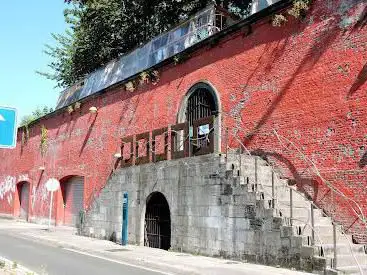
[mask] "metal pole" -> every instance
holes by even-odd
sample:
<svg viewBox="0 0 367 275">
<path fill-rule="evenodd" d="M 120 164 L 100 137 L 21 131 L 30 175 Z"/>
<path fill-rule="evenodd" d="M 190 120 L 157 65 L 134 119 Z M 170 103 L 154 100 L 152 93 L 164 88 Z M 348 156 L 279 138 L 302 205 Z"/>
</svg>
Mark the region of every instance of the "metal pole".
<svg viewBox="0 0 367 275">
<path fill-rule="evenodd" d="M 226 164 L 228 161 L 228 133 L 229 131 L 227 126 L 226 130 L 225 139 L 225 148 L 226 160 Z"/>
<path fill-rule="evenodd" d="M 293 226 L 293 190 L 294 189 L 290 188 L 290 225 Z"/>
<path fill-rule="evenodd" d="M 314 226 L 315 228 L 314 219 L 314 206 L 315 205 L 311 204 L 311 222 L 312 230 L 311 241 L 311 245 L 314 246 L 315 244 L 315 235 Z"/>
<path fill-rule="evenodd" d="M 275 206 L 275 190 L 274 175 L 274 171 L 272 171 L 272 207 L 274 210 Z"/>
<path fill-rule="evenodd" d="M 239 176 L 242 177 L 242 147 L 240 144 L 240 151 L 239 158 L 240 156 L 239 163 Z"/>
<path fill-rule="evenodd" d="M 337 255 L 336 240 L 336 225 L 337 224 L 333 223 L 333 240 L 334 256 L 334 264 L 333 268 L 336 269 L 337 267 Z"/>
<path fill-rule="evenodd" d="M 258 158 L 259 157 L 255 156 L 255 190 L 257 193 L 258 179 Z"/>
<path fill-rule="evenodd" d="M 53 193 L 55 192 L 51 191 L 51 197 L 50 201 L 49 214 L 48 230 L 50 230 L 51 222 L 52 211 L 53 201 Z"/>
<path fill-rule="evenodd" d="M 122 220 L 123 218 L 122 227 L 122 240 L 121 242 L 123 246 L 127 245 L 128 241 L 128 194 L 126 191 L 123 195 L 123 204 L 122 208 L 123 212 L 123 215 Z"/>
<path fill-rule="evenodd" d="M 188 157 L 192 156 L 191 155 L 191 133 L 194 133 L 190 131 L 192 130 L 190 129 L 194 129 L 192 128 L 191 127 L 189 123 L 189 128 L 188 143 Z"/>
</svg>

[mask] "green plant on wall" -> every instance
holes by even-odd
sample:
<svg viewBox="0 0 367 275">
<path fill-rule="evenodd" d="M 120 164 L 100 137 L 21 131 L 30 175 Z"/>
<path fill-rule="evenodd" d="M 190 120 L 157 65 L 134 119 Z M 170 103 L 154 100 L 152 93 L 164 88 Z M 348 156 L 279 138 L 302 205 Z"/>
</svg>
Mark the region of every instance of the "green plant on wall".
<svg viewBox="0 0 367 275">
<path fill-rule="evenodd" d="M 81 107 L 81 103 L 80 102 L 76 102 L 74 105 L 74 110 L 79 110 Z"/>
<path fill-rule="evenodd" d="M 23 116 L 20 123 L 20 126 L 23 127 L 22 132 L 22 139 L 21 141 L 23 146 L 28 142 L 30 133 L 29 129 L 31 124 L 38 119 L 52 112 L 53 112 L 53 108 L 49 108 L 46 106 L 42 108 L 37 107 L 30 115 Z"/>
<path fill-rule="evenodd" d="M 135 90 L 135 86 L 133 81 L 130 81 L 125 84 L 125 89 L 130 92 L 134 92 Z"/>
<path fill-rule="evenodd" d="M 286 22 L 288 21 L 284 15 L 280 14 L 276 14 L 273 18 L 272 25 L 276 27 L 280 27 L 281 26 Z"/>
<path fill-rule="evenodd" d="M 72 105 L 69 105 L 67 108 L 67 112 L 70 114 L 72 114 L 74 110 Z"/>
<path fill-rule="evenodd" d="M 25 124 L 24 126 L 23 124 L 22 139 L 22 146 L 23 146 L 28 142 L 29 138 L 29 124 Z"/>
<path fill-rule="evenodd" d="M 43 125 L 41 127 L 41 134 L 40 149 L 41 155 L 44 156 L 47 150 L 47 149 L 48 143 L 47 145 L 48 137 L 48 132 L 47 128 Z"/>
<path fill-rule="evenodd" d="M 155 70 L 151 72 L 150 73 L 150 78 L 153 85 L 155 85 L 159 82 L 160 78 L 160 74 L 159 71 Z"/>
<path fill-rule="evenodd" d="M 293 6 L 289 11 L 288 9 L 288 14 L 289 14 L 295 17 L 295 18 L 299 18 L 302 14 L 302 13 L 306 12 L 309 8 L 310 2 L 309 0 L 297 0 L 293 2 Z"/>
<path fill-rule="evenodd" d="M 304 16 L 306 11 L 310 9 L 311 0 L 294 0 L 293 3 L 292 8 L 291 8 L 286 12 L 290 15 L 298 19 Z M 283 25 L 288 21 L 285 15 L 281 14 L 275 14 L 272 21 L 272 26 L 279 27 Z"/>
<path fill-rule="evenodd" d="M 139 83 L 142 85 L 149 82 L 150 78 L 149 74 L 148 73 L 144 71 L 144 73 L 143 71 L 140 75 Z"/>
</svg>

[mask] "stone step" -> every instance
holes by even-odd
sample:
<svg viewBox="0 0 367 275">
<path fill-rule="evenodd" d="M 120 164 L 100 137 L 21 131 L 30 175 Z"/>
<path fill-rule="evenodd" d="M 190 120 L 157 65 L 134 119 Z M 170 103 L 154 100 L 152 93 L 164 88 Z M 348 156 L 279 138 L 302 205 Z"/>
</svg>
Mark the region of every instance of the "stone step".
<svg viewBox="0 0 367 275">
<path fill-rule="evenodd" d="M 294 207 L 292 210 L 293 217 L 296 218 L 301 218 L 303 221 L 303 218 L 309 218 L 311 221 L 311 209 L 308 207 Z M 279 212 L 281 212 L 283 216 L 290 217 L 290 214 L 291 210 L 289 207 L 283 206 L 285 207 L 279 206 L 278 211 Z M 321 209 L 314 209 L 314 219 L 317 220 L 317 218 L 322 217 L 323 217 L 323 213 Z"/>
<path fill-rule="evenodd" d="M 262 191 L 267 194 L 267 196 L 271 197 L 273 196 L 277 199 L 283 201 L 289 201 L 290 199 L 289 188 L 283 185 L 283 186 L 278 185 L 280 186 L 275 185 L 274 188 L 274 192 L 270 181 L 268 184 L 258 184 L 258 190 Z M 292 198 L 294 200 L 305 200 L 305 197 L 301 194 L 294 192 L 293 191 Z"/>
<path fill-rule="evenodd" d="M 321 239 L 322 241 L 322 237 L 326 235 L 333 234 L 333 227 L 331 224 L 327 225 L 317 225 L 315 224 L 314 228 L 315 236 L 319 236 Z M 306 226 L 302 229 L 302 233 L 305 235 L 310 235 L 312 234 L 312 230 L 311 226 Z"/>
<path fill-rule="evenodd" d="M 351 245 L 337 243 L 336 246 L 337 254 L 349 254 L 353 252 L 353 253 L 358 254 L 365 254 L 364 249 L 364 245 L 354 244 L 349 244 Z M 334 254 L 334 245 L 332 244 L 325 244 L 323 245 L 316 245 L 315 248 L 315 253 L 319 256 L 333 256 Z"/>
<path fill-rule="evenodd" d="M 275 192 L 278 200 L 283 201 L 290 201 L 290 192 L 292 188 L 292 197 L 293 201 L 300 200 L 304 200 L 308 201 L 308 200 L 302 192 L 298 191 L 295 187 L 287 186 L 281 186 L 277 187 Z"/>
<path fill-rule="evenodd" d="M 342 272 L 342 274 L 359 275 L 361 275 L 360 268 L 356 265 L 353 265 L 349 266 L 345 266 L 337 268 L 338 271 Z M 361 265 L 361 267 L 363 274 L 367 274 L 367 265 Z"/>
<path fill-rule="evenodd" d="M 367 255 L 365 254 L 355 254 L 354 256 L 349 254 L 345 254 L 347 255 L 337 255 L 337 269 L 341 268 L 342 267 L 354 266 L 363 265 L 363 266 L 367 265 Z M 333 257 L 326 257 L 330 259 Z M 356 261 L 357 259 L 358 263 Z"/>
<path fill-rule="evenodd" d="M 311 202 L 304 199 L 302 199 L 297 200 L 293 200 L 292 203 L 292 207 L 295 208 L 302 208 L 307 209 L 311 207 Z M 289 200 L 277 200 L 277 204 L 279 208 L 290 208 L 291 204 Z"/>
<path fill-rule="evenodd" d="M 308 218 L 310 217 L 298 217 L 293 219 L 293 225 L 298 226 L 311 225 L 311 219 Z M 314 219 L 314 224 L 317 225 L 330 225 L 331 223 L 331 219 L 328 217 L 318 217 Z"/>
<path fill-rule="evenodd" d="M 312 235 L 312 231 L 311 226 L 305 225 L 307 226 L 301 225 L 294 225 L 293 223 L 293 234 L 301 236 L 301 235 L 310 236 Z M 320 238 L 322 242 L 324 236 L 328 234 L 330 230 L 330 225 L 320 225 L 318 224 L 314 226 L 315 234 L 315 239 L 316 239 Z"/>
<path fill-rule="evenodd" d="M 333 235 L 332 231 L 328 234 L 315 236 L 315 244 L 321 244 L 323 245 L 328 244 L 333 244 L 334 240 L 333 239 Z M 340 244 L 344 244 L 348 245 L 348 244 L 352 243 L 352 237 L 349 235 L 344 235 L 340 233 L 339 232 L 336 236 L 337 243 Z"/>
</svg>

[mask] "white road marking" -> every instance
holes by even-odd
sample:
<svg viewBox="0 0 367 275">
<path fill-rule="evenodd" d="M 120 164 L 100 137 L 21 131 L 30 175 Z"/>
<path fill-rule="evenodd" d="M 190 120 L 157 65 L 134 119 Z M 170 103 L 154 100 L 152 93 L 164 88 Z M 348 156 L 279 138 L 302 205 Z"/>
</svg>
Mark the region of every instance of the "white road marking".
<svg viewBox="0 0 367 275">
<path fill-rule="evenodd" d="M 4 117 L 0 114 L 0 121 L 6 121 Z"/>
<path fill-rule="evenodd" d="M 101 256 L 94 255 L 89 253 L 76 250 L 68 248 L 62 248 L 65 250 L 80 254 L 104 260 L 115 263 L 132 267 L 139 269 L 143 269 L 144 270 L 162 274 L 169 275 L 174 275 L 176 274 L 160 271 L 158 270 L 145 267 L 121 261 L 119 261 L 111 259 Z"/>
</svg>

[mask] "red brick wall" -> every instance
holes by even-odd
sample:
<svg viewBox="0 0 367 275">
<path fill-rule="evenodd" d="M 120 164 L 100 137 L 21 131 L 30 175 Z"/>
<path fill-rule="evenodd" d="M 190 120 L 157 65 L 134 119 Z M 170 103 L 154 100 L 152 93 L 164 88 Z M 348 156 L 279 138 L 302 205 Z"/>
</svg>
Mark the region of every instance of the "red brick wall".
<svg viewBox="0 0 367 275">
<path fill-rule="evenodd" d="M 85 176 L 85 205 L 89 205 L 94 196 L 106 182 L 114 163 L 113 154 L 120 148 L 119 137 L 143 132 L 176 123 L 177 113 L 183 98 L 191 86 L 202 80 L 207 80 L 219 91 L 222 108 L 222 127 L 231 133 L 229 146 L 238 147 L 234 135 L 240 137 L 249 149 L 266 157 L 287 176 L 296 179 L 299 186 L 336 219 L 356 233 L 361 242 L 366 232 L 351 209 L 356 207 L 355 203 L 331 192 L 324 182 L 285 140 L 282 145 L 274 135 L 273 130 L 290 140 L 310 159 L 315 163 L 323 178 L 361 206 L 366 216 L 367 194 L 366 182 L 367 150 L 367 95 L 367 47 L 366 4 L 361 0 L 345 0 L 329 1 L 319 0 L 314 2 L 307 18 L 301 21 L 290 18 L 283 27 L 272 27 L 267 18 L 253 26 L 251 35 L 244 30 L 233 35 L 212 48 L 205 48 L 195 53 L 186 63 L 161 69 L 161 80 L 156 86 L 147 85 L 133 92 L 118 88 L 83 104 L 81 109 L 70 115 L 66 112 L 40 122 L 30 129 L 30 140 L 22 147 L 19 136 L 17 150 L 1 150 L 0 181 L 0 213 L 13 213 L 13 195 L 11 185 L 2 184 L 9 175 L 15 184 L 27 175 L 32 185 L 31 192 L 31 216 L 47 216 L 49 197 L 43 185 L 49 177 L 63 178 L 72 175 Z M 39 149 L 41 124 L 48 128 L 48 147 L 46 156 L 42 157 Z M 90 106 L 96 106 L 99 110 L 97 116 L 88 112 Z M 59 213 L 60 194 L 58 194 L 54 215 Z M 44 165 L 46 169 L 42 174 L 38 167 Z"/>
</svg>

